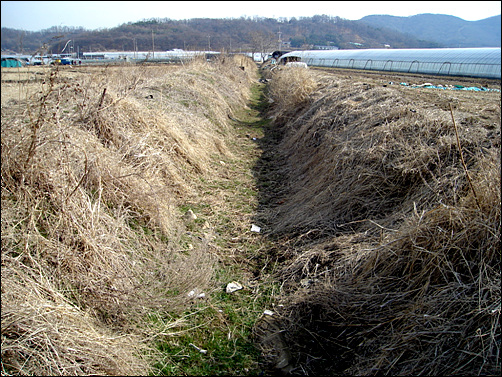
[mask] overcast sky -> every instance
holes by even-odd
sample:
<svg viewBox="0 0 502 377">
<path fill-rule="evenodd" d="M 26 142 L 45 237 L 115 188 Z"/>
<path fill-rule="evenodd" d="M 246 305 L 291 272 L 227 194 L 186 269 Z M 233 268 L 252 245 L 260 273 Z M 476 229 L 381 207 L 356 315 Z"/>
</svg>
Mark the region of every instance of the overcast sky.
<svg viewBox="0 0 502 377">
<path fill-rule="evenodd" d="M 309 17 L 315 15 L 323 15 L 336 16 L 351 20 L 357 20 L 367 15 L 382 14 L 397 16 L 409 16 L 424 13 L 446 14 L 456 16 L 468 21 L 474 21 L 501 14 L 501 1 L 1 1 L 1 26 L 30 31 L 37 31 L 54 26 L 80 26 L 90 30 L 115 27 L 128 22 L 133 22 L 151 18 L 167 18 L 175 20 L 197 18 L 238 18 L 242 16 L 255 16 L 276 18 L 281 17 Z"/>
</svg>

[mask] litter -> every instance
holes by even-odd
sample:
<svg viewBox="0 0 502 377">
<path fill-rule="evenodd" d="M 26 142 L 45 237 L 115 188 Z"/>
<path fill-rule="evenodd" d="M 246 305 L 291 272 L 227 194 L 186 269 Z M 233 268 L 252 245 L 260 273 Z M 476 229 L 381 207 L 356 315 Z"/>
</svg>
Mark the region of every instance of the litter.
<svg viewBox="0 0 502 377">
<path fill-rule="evenodd" d="M 194 212 L 190 209 L 184 215 L 185 220 L 190 221 L 196 220 L 197 218 L 197 217 Z"/>
<path fill-rule="evenodd" d="M 203 349 L 202 349 L 199 347 L 198 347 L 192 343 L 189 343 L 189 345 L 193 347 L 201 353 L 203 354 L 207 354 L 207 350 Z"/>
<path fill-rule="evenodd" d="M 191 290 L 187 295 L 188 297 L 203 298 L 205 297 L 205 293 L 204 292 L 198 293 L 199 292 L 198 289 L 194 289 L 196 290 Z"/>
<path fill-rule="evenodd" d="M 244 289 L 243 288 L 243 286 L 239 283 L 235 281 L 234 281 L 230 283 L 226 286 L 226 293 L 232 293 L 238 290 Z"/>
<path fill-rule="evenodd" d="M 258 234 L 261 230 L 261 228 L 260 227 L 253 224 L 252 223 L 251 230 L 253 232 L 257 232 Z"/>
<path fill-rule="evenodd" d="M 265 315 L 267 315 L 271 316 L 275 313 L 274 312 L 270 310 L 266 310 L 262 313 Z"/>
<path fill-rule="evenodd" d="M 434 85 L 431 83 L 426 83 L 418 85 L 409 84 L 405 82 L 401 82 L 400 85 L 403 86 L 407 86 L 411 88 L 423 88 L 432 89 L 453 90 L 472 91 L 495 92 L 500 92 L 500 90 L 498 89 L 493 89 L 482 87 L 467 87 L 460 85 Z"/>
</svg>

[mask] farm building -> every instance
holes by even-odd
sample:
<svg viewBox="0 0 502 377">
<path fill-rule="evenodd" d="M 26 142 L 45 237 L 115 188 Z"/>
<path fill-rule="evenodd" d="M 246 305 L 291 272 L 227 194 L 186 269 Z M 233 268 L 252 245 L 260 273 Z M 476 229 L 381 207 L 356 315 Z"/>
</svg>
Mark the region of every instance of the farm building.
<svg viewBox="0 0 502 377">
<path fill-rule="evenodd" d="M 22 67 L 22 62 L 18 59 L 10 57 L 5 57 L 7 58 L 1 58 L 1 67 Z"/>
<path fill-rule="evenodd" d="M 444 49 L 367 49 L 345 50 L 316 51 L 312 50 L 290 52 L 281 56 L 279 62 L 283 64 L 294 57 L 312 66 L 372 70 L 442 75 L 476 77 L 501 79 L 501 48 L 446 48 Z"/>
</svg>

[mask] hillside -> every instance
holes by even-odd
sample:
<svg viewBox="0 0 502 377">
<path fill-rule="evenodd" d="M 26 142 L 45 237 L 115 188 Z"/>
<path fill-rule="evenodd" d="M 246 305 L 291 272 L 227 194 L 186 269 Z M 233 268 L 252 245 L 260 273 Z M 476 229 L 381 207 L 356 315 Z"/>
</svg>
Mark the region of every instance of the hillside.
<svg viewBox="0 0 502 377">
<path fill-rule="evenodd" d="M 286 19 L 261 18 L 215 19 L 192 19 L 188 20 L 150 19 L 121 25 L 115 28 L 90 31 L 82 28 L 66 27 L 54 27 L 40 31 L 32 32 L 6 28 L 2 28 L 1 41 L 2 51 L 13 51 L 21 53 L 33 53 L 46 42 L 48 52 L 56 53 L 61 51 L 69 39 L 73 41 L 67 48 L 77 52 L 127 50 L 150 51 L 153 46 L 156 51 L 161 51 L 179 48 L 187 50 L 227 50 L 239 52 L 243 50 L 252 51 L 269 51 L 279 48 L 279 37 L 284 44 L 280 48 L 314 48 L 314 46 L 336 46 L 340 48 L 354 48 L 353 42 L 360 44 L 365 48 L 382 48 L 386 43 L 395 48 L 416 48 L 441 47 L 436 43 L 427 41 L 392 30 L 373 27 L 363 22 L 346 20 L 341 18 L 322 15 L 318 16 Z"/>
<path fill-rule="evenodd" d="M 500 15 L 477 21 L 466 21 L 460 18 L 448 15 L 438 14 L 420 14 L 415 16 L 405 17 L 401 17 L 386 15 L 372 15 L 363 17 L 360 21 L 377 28 L 386 28 L 408 34 L 422 40 L 434 41 L 446 47 L 501 47 L 501 17 Z"/>
</svg>

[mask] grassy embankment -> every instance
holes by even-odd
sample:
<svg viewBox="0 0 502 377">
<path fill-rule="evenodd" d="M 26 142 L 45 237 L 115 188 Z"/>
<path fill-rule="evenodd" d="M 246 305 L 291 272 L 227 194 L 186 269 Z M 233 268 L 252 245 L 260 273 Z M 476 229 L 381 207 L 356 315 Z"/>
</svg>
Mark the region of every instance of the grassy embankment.
<svg viewBox="0 0 502 377">
<path fill-rule="evenodd" d="M 264 213 L 283 262 L 276 275 L 283 289 L 280 329 L 289 348 L 289 357 L 282 360 L 281 369 L 303 374 L 404 375 L 500 374 L 500 144 L 500 93 L 490 93 L 413 89 L 389 83 L 389 76 L 354 72 L 326 73 L 309 70 L 283 70 L 272 76 L 269 93 L 275 102 L 274 133 L 281 135 L 274 151 L 276 171 L 283 183 L 276 186 Z M 445 82 L 445 77 L 417 77 L 406 79 Z M 476 80 L 464 79 L 468 86 L 481 86 Z M 500 82 L 492 82 L 489 87 L 500 87 Z"/>
<path fill-rule="evenodd" d="M 44 71 L 31 68 L 15 84 L 6 79 L 2 86 L 2 374 L 28 374 L 39 375 L 92 374 L 132 375 L 157 374 L 241 374 L 257 372 L 259 355 L 249 338 L 254 322 L 271 303 L 273 284 L 258 284 L 253 278 L 253 255 L 259 251 L 263 241 L 259 234 L 250 232 L 252 216 L 257 205 L 254 178 L 248 169 L 259 154 L 249 134 L 260 137 L 260 127 L 253 127 L 253 109 L 242 110 L 250 99 L 250 88 L 256 84 L 256 65 L 246 58 L 224 58 L 211 64 L 196 61 L 183 67 L 154 66 L 62 67 Z M 245 288 L 231 295 L 223 292 L 227 282 L 238 280 Z M 239 117 L 243 121 L 237 129 L 230 118 Z M 198 218 L 186 217 L 190 209 Z"/>
</svg>

